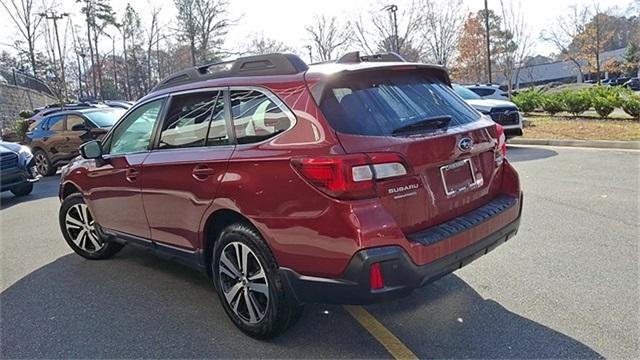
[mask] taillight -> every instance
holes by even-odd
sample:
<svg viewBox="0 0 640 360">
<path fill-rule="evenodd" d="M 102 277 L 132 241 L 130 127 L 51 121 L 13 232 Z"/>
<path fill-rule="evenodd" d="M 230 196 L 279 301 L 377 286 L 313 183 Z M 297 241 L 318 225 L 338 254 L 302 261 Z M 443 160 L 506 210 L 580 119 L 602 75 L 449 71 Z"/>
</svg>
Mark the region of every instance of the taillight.
<svg viewBox="0 0 640 360">
<path fill-rule="evenodd" d="M 499 124 L 496 124 L 496 133 L 498 140 L 498 146 L 496 150 L 495 157 L 495 162 L 497 166 L 501 165 L 507 153 L 506 137 L 505 135 L 503 126 Z"/>
<path fill-rule="evenodd" d="M 370 267 L 370 288 L 371 290 L 375 290 L 382 289 L 384 286 L 384 281 L 383 277 L 380 263 L 373 263 Z"/>
<path fill-rule="evenodd" d="M 407 175 L 408 171 L 401 156 L 393 153 L 371 153 L 369 154 L 357 154 L 326 156 L 310 158 L 296 158 L 292 159 L 293 166 L 307 181 L 326 194 L 333 197 L 343 199 L 362 199 L 376 196 L 375 187 L 375 181 Z"/>
</svg>

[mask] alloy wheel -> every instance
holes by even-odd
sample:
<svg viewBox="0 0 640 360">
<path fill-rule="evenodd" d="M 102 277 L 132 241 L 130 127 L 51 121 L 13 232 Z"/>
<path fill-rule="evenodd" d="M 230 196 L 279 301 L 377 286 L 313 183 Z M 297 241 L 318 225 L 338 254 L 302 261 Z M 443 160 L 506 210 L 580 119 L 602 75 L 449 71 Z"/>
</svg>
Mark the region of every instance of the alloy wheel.
<svg viewBox="0 0 640 360">
<path fill-rule="evenodd" d="M 98 235 L 95 228 L 95 223 L 86 204 L 79 203 L 72 206 L 68 209 L 65 218 L 65 227 L 74 244 L 83 250 L 90 253 L 94 253 L 102 249 L 105 245 Z"/>
<path fill-rule="evenodd" d="M 38 152 L 35 156 L 35 165 L 37 170 L 40 175 L 47 175 L 48 169 L 48 165 L 47 160 L 44 154 L 40 152 Z"/>
<path fill-rule="evenodd" d="M 238 242 L 231 242 L 225 246 L 220 255 L 220 259 L 218 267 L 220 285 L 227 303 L 235 314 L 244 322 L 250 324 L 255 324 L 261 321 L 264 317 L 267 311 L 269 304 L 269 289 L 266 274 L 263 267 L 255 253 L 245 244 Z"/>
</svg>

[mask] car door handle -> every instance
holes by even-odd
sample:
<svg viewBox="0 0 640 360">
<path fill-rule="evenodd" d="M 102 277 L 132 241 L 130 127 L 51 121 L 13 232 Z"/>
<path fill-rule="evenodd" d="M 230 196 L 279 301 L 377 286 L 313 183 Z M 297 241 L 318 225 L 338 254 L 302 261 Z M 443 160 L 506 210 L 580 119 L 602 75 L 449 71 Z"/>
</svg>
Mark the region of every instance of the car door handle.
<svg viewBox="0 0 640 360">
<path fill-rule="evenodd" d="M 126 170 L 125 177 L 127 181 L 131 182 L 135 182 L 139 173 L 136 169 L 130 168 Z"/>
<path fill-rule="evenodd" d="M 203 181 L 207 179 L 207 178 L 215 173 L 214 169 L 211 168 L 205 165 L 198 165 L 193 169 L 192 173 L 193 177 L 197 180 Z"/>
</svg>

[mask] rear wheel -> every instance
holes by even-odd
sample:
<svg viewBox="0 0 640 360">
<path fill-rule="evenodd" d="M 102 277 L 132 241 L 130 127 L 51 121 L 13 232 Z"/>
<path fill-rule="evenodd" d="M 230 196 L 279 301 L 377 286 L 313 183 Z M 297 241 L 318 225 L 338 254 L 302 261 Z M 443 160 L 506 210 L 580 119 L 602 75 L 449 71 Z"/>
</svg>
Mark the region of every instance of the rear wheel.
<svg viewBox="0 0 640 360">
<path fill-rule="evenodd" d="M 36 169 L 39 174 L 43 176 L 50 176 L 55 174 L 58 168 L 53 167 L 50 160 L 47 155 L 43 150 L 37 149 L 39 150 L 34 151 L 34 158 Z"/>
<path fill-rule="evenodd" d="M 29 182 L 26 182 L 11 189 L 10 191 L 17 197 L 29 195 L 32 192 L 33 188 L 33 183 Z"/>
<path fill-rule="evenodd" d="M 111 257 L 121 249 L 123 245 L 118 243 L 106 241 L 100 237 L 96 230 L 96 225 L 88 208 L 83 199 L 81 194 L 73 194 L 64 199 L 61 206 L 59 214 L 59 221 L 62 233 L 69 246 L 79 255 L 89 259 L 103 259 Z"/>
<path fill-rule="evenodd" d="M 278 271 L 278 267 L 269 249 L 258 233 L 252 228 L 243 224 L 235 224 L 226 228 L 216 243 L 213 256 L 212 271 L 217 291 L 226 312 L 235 325 L 248 335 L 260 339 L 266 339 L 278 335 L 292 325 L 300 316 L 302 309 L 301 305 L 292 303 L 287 299 L 283 282 Z"/>
</svg>

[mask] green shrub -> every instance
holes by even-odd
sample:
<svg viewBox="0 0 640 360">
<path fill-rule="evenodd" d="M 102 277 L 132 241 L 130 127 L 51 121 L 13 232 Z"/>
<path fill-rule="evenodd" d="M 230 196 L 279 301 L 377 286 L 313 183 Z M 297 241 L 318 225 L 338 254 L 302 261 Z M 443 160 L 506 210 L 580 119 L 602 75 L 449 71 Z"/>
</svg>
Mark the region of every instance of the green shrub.
<svg viewBox="0 0 640 360">
<path fill-rule="evenodd" d="M 567 111 L 575 116 L 577 116 L 587 110 L 591 107 L 591 96 L 587 90 L 579 90 L 575 91 L 569 90 L 562 93 L 562 97 Z"/>
<path fill-rule="evenodd" d="M 36 114 L 36 111 L 34 110 L 22 110 L 21 112 L 20 110 L 19 116 L 22 118 L 27 119 L 31 117 Z"/>
<path fill-rule="evenodd" d="M 621 94 L 620 100 L 620 104 L 623 110 L 628 114 L 634 118 L 640 120 L 640 95 L 634 93 L 630 91 L 629 92 Z"/>
<path fill-rule="evenodd" d="M 528 89 L 518 93 L 517 95 L 512 98 L 512 100 L 518 107 L 522 112 L 527 113 L 532 112 L 536 108 L 541 105 L 541 101 L 542 95 L 540 90 L 532 89 Z"/>
<path fill-rule="evenodd" d="M 541 105 L 544 111 L 545 111 L 552 115 L 556 114 L 556 113 L 564 111 L 565 109 L 564 99 L 561 93 L 546 93 L 542 94 L 541 101 Z"/>
<path fill-rule="evenodd" d="M 20 119 L 22 120 L 17 120 L 14 124 L 13 129 L 19 141 L 22 141 L 26 139 L 26 134 L 28 131 L 29 126 L 29 122 L 28 120 L 24 120 Z"/>
<path fill-rule="evenodd" d="M 597 85 L 599 86 L 594 86 L 589 90 L 589 94 L 591 98 L 592 105 L 597 113 L 603 118 L 607 118 L 613 111 L 616 107 L 620 106 L 620 91 L 617 87 L 605 86 Z"/>
</svg>

